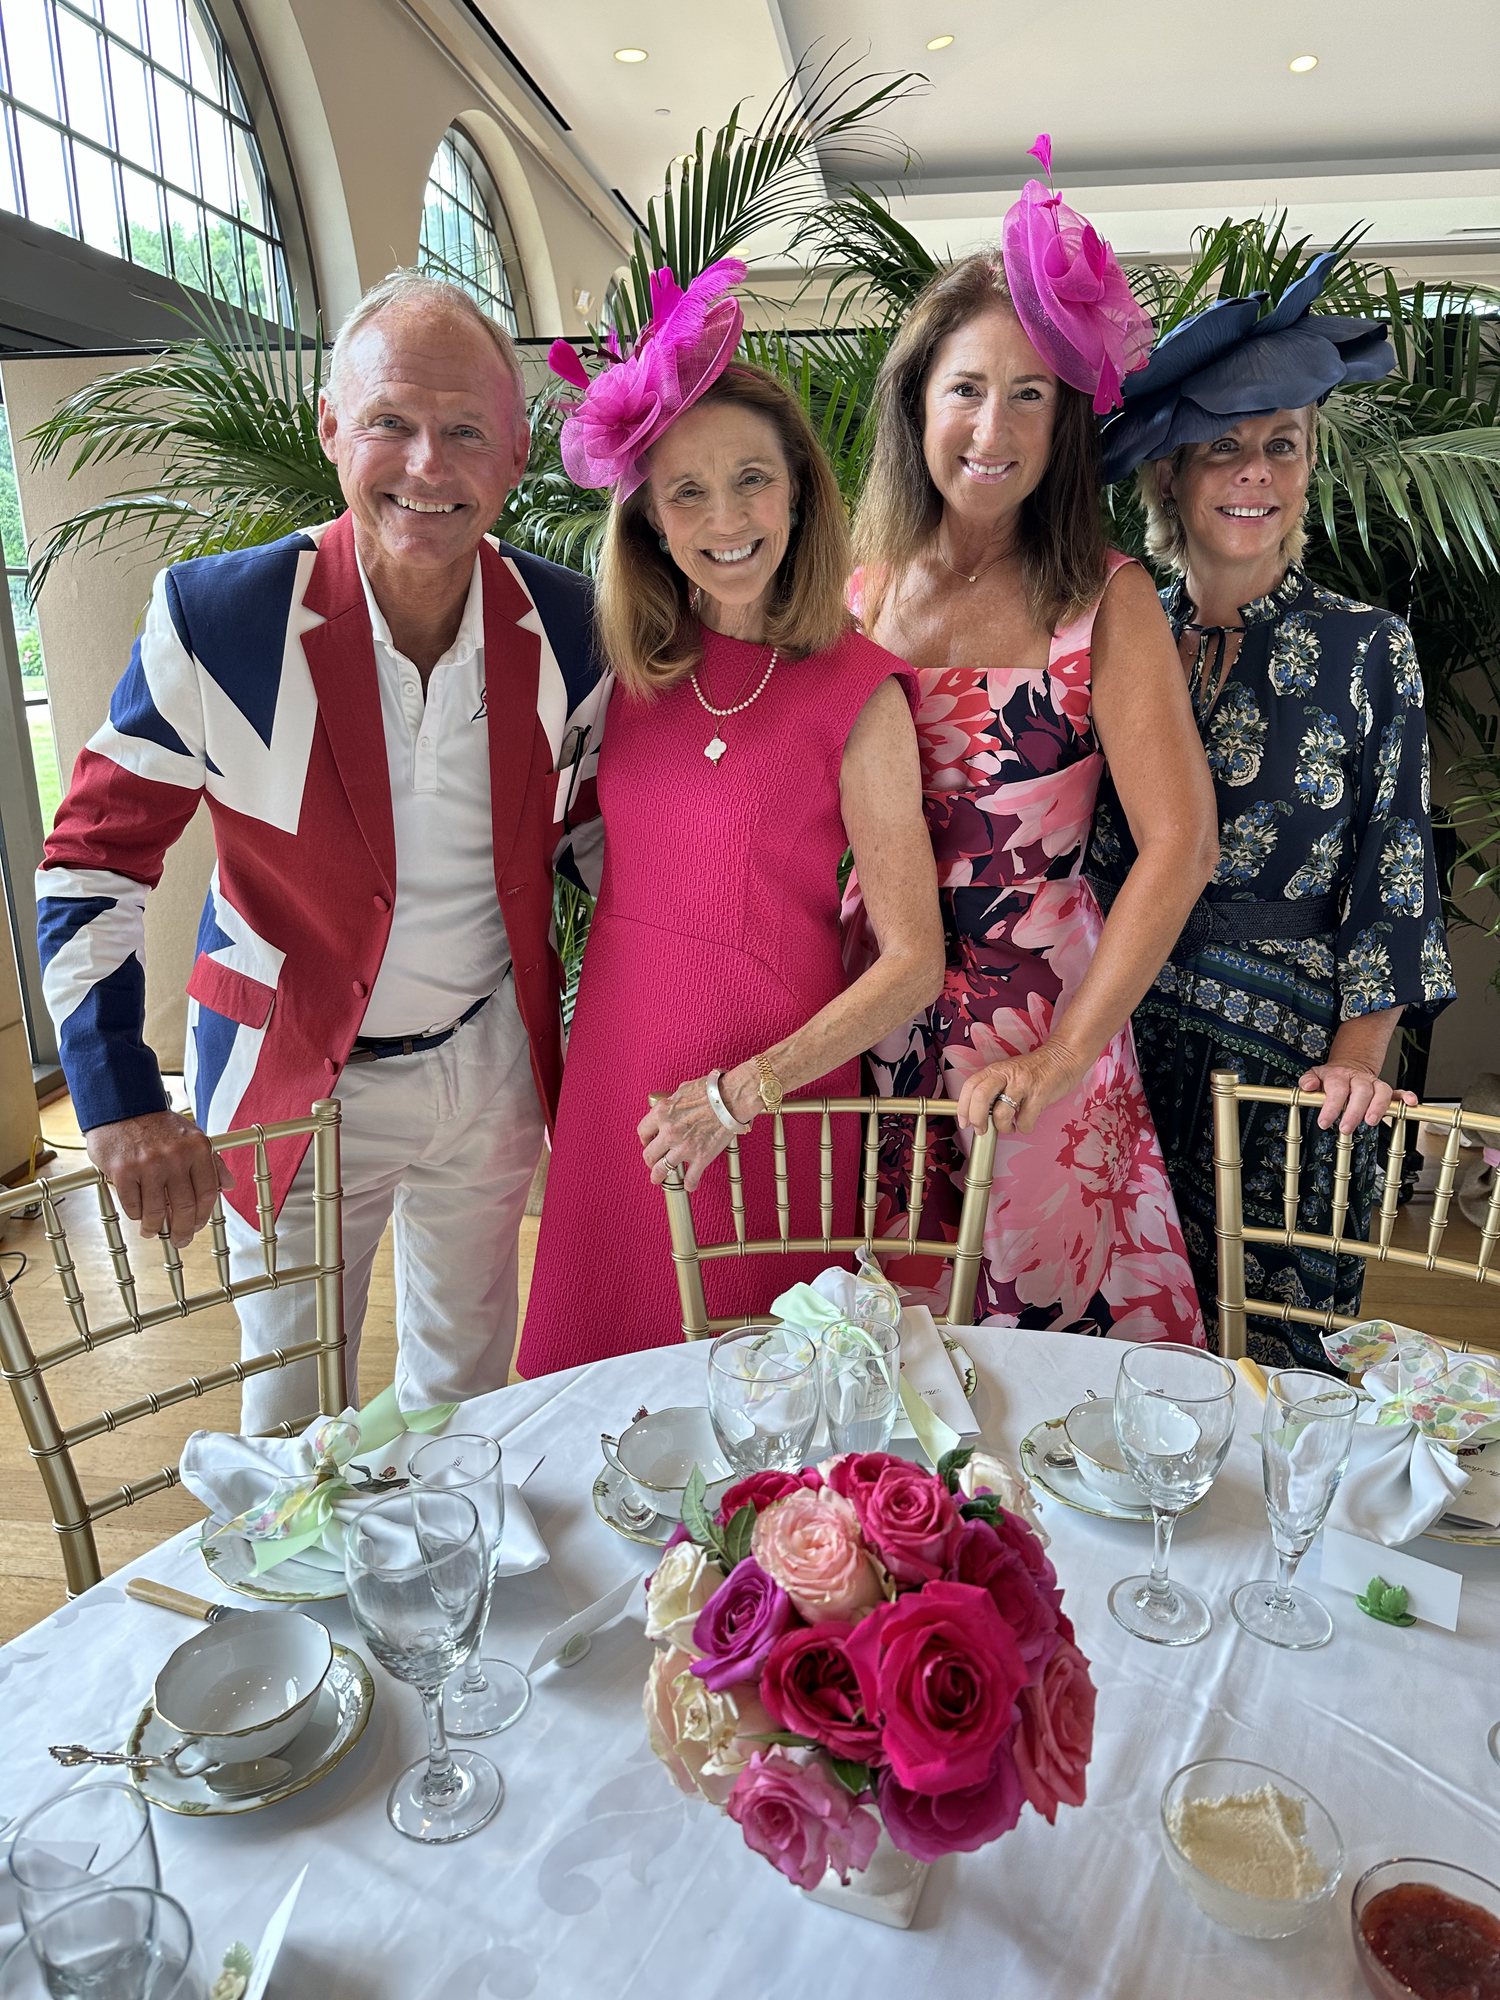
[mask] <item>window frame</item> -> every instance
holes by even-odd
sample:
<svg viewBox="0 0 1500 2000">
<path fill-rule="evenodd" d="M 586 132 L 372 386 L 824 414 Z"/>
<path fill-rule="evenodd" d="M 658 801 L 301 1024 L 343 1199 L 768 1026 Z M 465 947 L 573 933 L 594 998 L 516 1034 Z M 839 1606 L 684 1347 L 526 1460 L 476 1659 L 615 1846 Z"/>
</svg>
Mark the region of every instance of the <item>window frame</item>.
<svg viewBox="0 0 1500 2000">
<path fill-rule="evenodd" d="M 480 145 L 459 121 L 452 122 L 442 136 L 424 181 L 422 213 L 418 241 L 418 268 L 426 274 L 460 285 L 517 340 L 533 337 L 534 322 L 525 273 L 506 206 L 495 175 Z M 436 178 L 435 171 L 446 148 L 450 148 L 471 185 L 478 206 L 458 196 L 456 206 L 476 220 L 487 222 L 496 257 L 508 293 L 507 310 L 496 314 L 487 300 L 479 299 L 459 268 L 439 257 L 434 259 L 427 243 L 426 228 L 430 192 L 435 189 L 446 203 L 455 200 Z"/>
</svg>

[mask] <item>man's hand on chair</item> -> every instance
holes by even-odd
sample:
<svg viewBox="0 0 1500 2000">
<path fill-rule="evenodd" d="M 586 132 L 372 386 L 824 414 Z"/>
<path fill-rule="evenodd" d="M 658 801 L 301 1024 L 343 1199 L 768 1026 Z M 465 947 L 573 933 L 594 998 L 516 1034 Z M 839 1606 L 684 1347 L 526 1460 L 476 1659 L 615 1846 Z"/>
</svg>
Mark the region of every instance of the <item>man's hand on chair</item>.
<svg viewBox="0 0 1500 2000">
<path fill-rule="evenodd" d="M 234 1189 L 235 1178 L 191 1119 L 169 1110 L 94 1127 L 84 1135 L 89 1159 L 112 1182 L 127 1218 L 139 1224 L 142 1238 L 156 1236 L 167 1222 L 173 1243 L 181 1250 L 208 1221 L 220 1188 Z"/>
</svg>

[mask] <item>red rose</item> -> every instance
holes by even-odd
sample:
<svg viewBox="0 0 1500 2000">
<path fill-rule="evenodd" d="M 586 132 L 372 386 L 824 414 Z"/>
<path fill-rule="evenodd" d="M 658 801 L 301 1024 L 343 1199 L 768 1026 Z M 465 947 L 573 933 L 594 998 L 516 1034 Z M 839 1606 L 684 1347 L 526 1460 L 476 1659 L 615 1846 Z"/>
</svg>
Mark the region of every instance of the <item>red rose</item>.
<svg viewBox="0 0 1500 2000">
<path fill-rule="evenodd" d="M 965 1521 L 960 1535 L 952 1574 L 954 1580 L 986 1589 L 1013 1634 L 1032 1681 L 1037 1679 L 1055 1646 L 1059 1614 L 1050 1597 L 1040 1587 L 1018 1553 L 983 1520 Z"/>
<path fill-rule="evenodd" d="M 919 1860 L 931 1861 L 951 1852 L 973 1852 L 1014 1828 L 1027 1797 L 1015 1765 L 1011 1740 L 1007 1736 L 996 1749 L 989 1772 L 978 1785 L 934 1796 L 905 1790 L 888 1770 L 881 1772 L 876 1794 L 883 1820 L 895 1846 Z"/>
<path fill-rule="evenodd" d="M 896 1455 L 880 1452 L 842 1454 L 822 1462 L 820 1469 L 827 1484 L 842 1497 L 851 1501 L 861 1513 L 863 1498 L 887 1467 L 899 1467 L 906 1463 Z"/>
<path fill-rule="evenodd" d="M 854 1626 L 831 1620 L 783 1634 L 764 1661 L 759 1690 L 763 1705 L 779 1728 L 811 1737 L 837 1757 L 866 1763 L 880 1754 L 881 1730 L 865 1720 L 858 1677 L 844 1645 Z"/>
<path fill-rule="evenodd" d="M 864 1715 L 881 1726 L 881 1754 L 902 1787 L 926 1794 L 946 1793 L 981 1784 L 989 1773 L 996 1748 L 1013 1723 L 1015 1701 L 1027 1679 L 1026 1663 L 988 1592 L 967 1584 L 939 1581 L 878 1607 L 848 1634 L 844 1645 L 857 1673 Z"/>
<path fill-rule="evenodd" d="M 1064 1640 L 1049 1660 L 1038 1685 L 1026 1688 L 1020 1698 L 1020 1724 L 1015 1737 L 1015 1761 L 1031 1805 L 1052 1824 L 1059 1802 L 1079 1807 L 1086 1798 L 1085 1771 L 1091 1752 L 1096 1696 L 1088 1671 L 1088 1662 L 1075 1645 Z"/>
<path fill-rule="evenodd" d="M 1060 1612 L 1062 1597 L 1055 1569 L 1038 1537 L 1026 1521 L 1016 1514 L 1002 1510 L 995 1524 L 995 1531 L 1003 1542 L 1015 1551 L 1038 1584 L 1050 1597 L 1055 1609 Z"/>
<path fill-rule="evenodd" d="M 898 1584 L 919 1585 L 940 1579 L 950 1570 L 962 1525 L 954 1499 L 940 1480 L 908 1461 L 889 1457 L 872 1483 L 856 1479 L 849 1496 L 859 1514 L 864 1534 Z"/>
<path fill-rule="evenodd" d="M 823 1484 L 821 1476 L 815 1468 L 808 1468 L 799 1474 L 777 1469 L 768 1469 L 751 1474 L 733 1486 L 725 1493 L 716 1516 L 717 1525 L 725 1526 L 731 1521 L 736 1511 L 749 1503 L 757 1513 L 773 1502 L 805 1487 L 815 1489 Z"/>
</svg>

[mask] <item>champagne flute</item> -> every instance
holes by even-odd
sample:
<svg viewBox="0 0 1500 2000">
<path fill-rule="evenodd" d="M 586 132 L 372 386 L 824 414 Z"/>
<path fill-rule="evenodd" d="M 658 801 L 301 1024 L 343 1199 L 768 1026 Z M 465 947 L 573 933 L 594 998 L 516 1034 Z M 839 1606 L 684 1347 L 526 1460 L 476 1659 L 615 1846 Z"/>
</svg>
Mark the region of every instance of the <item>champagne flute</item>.
<svg viewBox="0 0 1500 2000">
<path fill-rule="evenodd" d="M 1265 1494 L 1277 1564 L 1276 1579 L 1244 1583 L 1232 1596 L 1231 1607 L 1237 1622 L 1253 1636 L 1285 1649 L 1310 1650 L 1327 1644 L 1335 1631 L 1331 1615 L 1318 1600 L 1291 1585 L 1298 1565 L 1326 1517 L 1349 1459 L 1359 1398 L 1354 1390 L 1317 1371 L 1287 1369 L 1270 1376 L 1261 1436 Z"/>
<path fill-rule="evenodd" d="M 467 1660 L 479 1642 L 490 1558 L 477 1510 L 465 1493 L 412 1489 L 368 1506 L 348 1528 L 346 1538 L 347 1600 L 356 1626 L 378 1662 L 394 1677 L 418 1687 L 428 1728 L 429 1755 L 401 1772 L 387 1798 L 388 1817 L 397 1830 L 415 1841 L 437 1844 L 463 1839 L 488 1823 L 503 1801 L 503 1783 L 493 1763 L 475 1751 L 449 1749 L 443 1725 L 442 1689 L 450 1674 Z"/>
<path fill-rule="evenodd" d="M 18 1824 L 10 1850 L 9 1868 L 16 1885 L 20 1919 L 28 1929 L 61 1903 L 110 1887 L 160 1888 L 160 1873 L 148 1803 L 134 1785 L 116 1779 L 76 1785 L 40 1805 Z"/>
<path fill-rule="evenodd" d="M 1112 1615 L 1133 1636 L 1164 1645 L 1186 1645 L 1204 1638 L 1213 1624 L 1208 1607 L 1196 1593 L 1168 1579 L 1170 1541 L 1179 1515 L 1206 1495 L 1227 1453 L 1233 1437 L 1235 1374 L 1225 1362 L 1203 1350 L 1165 1341 L 1134 1346 L 1122 1358 L 1113 1404 L 1116 1435 L 1123 1457 L 1146 1491 L 1153 1511 L 1154 1545 L 1150 1575 L 1129 1577 L 1116 1584 L 1108 1600 Z"/>
<path fill-rule="evenodd" d="M 799 1328 L 778 1325 L 734 1328 L 715 1339 L 708 1360 L 708 1401 L 711 1420 L 720 1447 L 741 1476 L 764 1469 L 799 1470 L 815 1432 L 820 1410 L 819 1355 L 813 1340 Z"/>
<path fill-rule="evenodd" d="M 412 1484 L 425 1490 L 463 1491 L 475 1506 L 488 1547 L 489 1561 L 481 1628 L 481 1646 L 490 1613 L 504 1529 L 505 1507 L 501 1446 L 496 1440 L 481 1434 L 455 1434 L 431 1440 L 411 1456 L 407 1471 Z M 516 1665 L 498 1656 L 482 1654 L 477 1646 L 461 1681 L 451 1682 L 445 1697 L 445 1725 L 450 1736 L 474 1740 L 498 1733 L 516 1722 L 528 1707 L 532 1689 L 527 1675 Z"/>
</svg>

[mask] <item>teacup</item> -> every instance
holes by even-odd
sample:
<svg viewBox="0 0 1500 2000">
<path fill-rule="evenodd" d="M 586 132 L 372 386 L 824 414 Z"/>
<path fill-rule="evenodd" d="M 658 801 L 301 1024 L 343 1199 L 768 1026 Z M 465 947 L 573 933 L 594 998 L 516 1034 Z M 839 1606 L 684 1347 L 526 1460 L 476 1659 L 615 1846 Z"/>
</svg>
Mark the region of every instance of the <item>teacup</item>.
<svg viewBox="0 0 1500 2000">
<path fill-rule="evenodd" d="M 1112 1399 L 1098 1398 L 1083 1402 L 1070 1411 L 1063 1424 L 1074 1455 L 1079 1476 L 1094 1493 L 1116 1505 L 1140 1510 L 1149 1506 L 1149 1497 L 1122 1456 L 1115 1432 Z"/>
<path fill-rule="evenodd" d="M 182 1739 L 165 1759 L 180 1776 L 198 1776 L 218 1767 L 249 1762 L 282 1751 L 304 1728 L 332 1663 L 333 1645 L 326 1627 L 308 1615 L 284 1610 L 266 1610 L 215 1622 L 177 1648 L 157 1675 L 152 1697 L 157 1716 Z"/>
<path fill-rule="evenodd" d="M 601 1445 L 607 1464 L 623 1479 L 622 1511 L 635 1526 L 650 1514 L 680 1521 L 686 1485 L 695 1467 L 700 1467 L 707 1483 L 706 1503 L 711 1513 L 738 1476 L 723 1457 L 705 1406 L 671 1408 L 641 1416 L 616 1438 L 601 1434 Z"/>
</svg>

